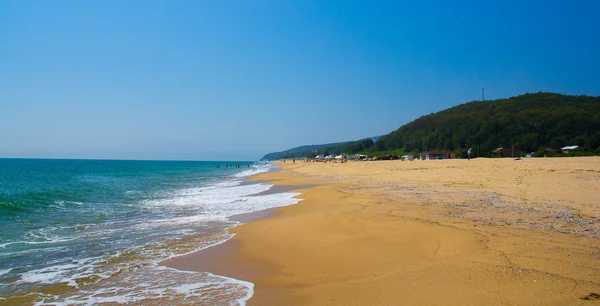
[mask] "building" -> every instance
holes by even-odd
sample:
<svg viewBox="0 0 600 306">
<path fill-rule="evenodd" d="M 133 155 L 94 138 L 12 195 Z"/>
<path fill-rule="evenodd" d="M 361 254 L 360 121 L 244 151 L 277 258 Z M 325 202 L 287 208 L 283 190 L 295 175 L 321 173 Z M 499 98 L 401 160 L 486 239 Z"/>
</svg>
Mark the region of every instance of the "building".
<svg viewBox="0 0 600 306">
<path fill-rule="evenodd" d="M 403 160 L 407 160 L 411 161 L 414 160 L 414 156 L 409 154 L 410 155 L 405 155 L 401 156 L 402 161 Z"/>
<path fill-rule="evenodd" d="M 520 148 L 515 147 L 509 148 L 501 147 L 491 151 L 498 157 L 521 157 L 521 152 Z"/>
<path fill-rule="evenodd" d="M 561 149 L 562 153 L 567 153 L 567 155 L 570 151 L 574 151 L 578 149 L 580 147 L 576 145 L 572 145 L 574 146 L 566 146 L 562 148 Z"/>
<path fill-rule="evenodd" d="M 544 152 L 547 153 L 552 154 L 556 154 L 560 152 L 558 151 L 560 150 L 551 148 L 547 147 L 549 148 L 543 148 Z"/>
<path fill-rule="evenodd" d="M 456 155 L 452 152 L 442 151 L 438 150 L 434 150 L 429 152 L 419 153 L 419 159 L 423 160 L 430 159 L 454 159 Z"/>
<path fill-rule="evenodd" d="M 386 156 L 381 156 L 375 157 L 375 160 L 395 160 L 399 159 L 399 157 L 394 155 L 384 155 Z"/>
</svg>

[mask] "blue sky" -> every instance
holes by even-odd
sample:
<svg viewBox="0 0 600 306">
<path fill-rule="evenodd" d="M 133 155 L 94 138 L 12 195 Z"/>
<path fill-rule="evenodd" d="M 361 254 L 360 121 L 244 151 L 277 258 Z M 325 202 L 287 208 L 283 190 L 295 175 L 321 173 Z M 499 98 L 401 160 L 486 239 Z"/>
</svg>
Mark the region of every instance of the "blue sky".
<svg viewBox="0 0 600 306">
<path fill-rule="evenodd" d="M 0 1 L 0 157 L 99 158 L 221 160 L 256 160 L 268 153 L 301 145 L 345 141 L 385 134 L 420 116 L 480 98 L 484 86 L 487 99 L 505 98 L 528 92 L 548 91 L 569 94 L 600 95 L 600 1 L 221 1 L 6 1 Z"/>
</svg>

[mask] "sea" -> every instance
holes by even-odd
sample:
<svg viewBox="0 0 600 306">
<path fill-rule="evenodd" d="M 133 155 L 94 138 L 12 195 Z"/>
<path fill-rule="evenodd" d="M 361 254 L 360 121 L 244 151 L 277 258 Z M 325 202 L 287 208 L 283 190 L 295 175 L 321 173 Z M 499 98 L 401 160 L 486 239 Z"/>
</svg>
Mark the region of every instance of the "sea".
<svg viewBox="0 0 600 306">
<path fill-rule="evenodd" d="M 252 297 L 254 285 L 248 281 L 202 272 L 181 271 L 158 265 L 163 260 L 201 250 L 224 242 L 232 237 L 227 230 L 240 224 L 233 216 L 298 203 L 298 193 L 268 193 L 272 185 L 264 182 L 253 183 L 247 179 L 252 175 L 274 170 L 274 164 L 257 162 L 168 161 L 70 160 L 27 159 L 0 159 L 0 305 L 96 305 L 101 304 L 206 305 L 243 305 Z"/>
</svg>

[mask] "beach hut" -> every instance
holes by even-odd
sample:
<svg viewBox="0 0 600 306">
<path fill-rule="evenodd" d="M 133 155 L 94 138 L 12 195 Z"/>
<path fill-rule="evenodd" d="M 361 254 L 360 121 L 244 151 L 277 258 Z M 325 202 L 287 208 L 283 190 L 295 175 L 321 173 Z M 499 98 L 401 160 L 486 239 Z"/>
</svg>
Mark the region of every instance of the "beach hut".
<svg viewBox="0 0 600 306">
<path fill-rule="evenodd" d="M 549 148 L 551 147 L 542 148 L 544 149 L 542 150 L 546 153 L 551 154 L 555 154 L 559 153 L 559 149 Z"/>
<path fill-rule="evenodd" d="M 368 158 L 368 156 L 367 155 L 357 154 L 355 156 L 356 161 L 357 160 L 367 160 Z"/>
<path fill-rule="evenodd" d="M 423 160 L 432 159 L 454 159 L 456 155 L 452 152 L 438 150 L 434 150 L 429 152 L 419 153 L 419 159 Z"/>
<path fill-rule="evenodd" d="M 384 155 L 386 156 L 381 156 L 375 157 L 375 160 L 395 160 L 399 159 L 399 157 L 394 155 Z"/>
<path fill-rule="evenodd" d="M 518 148 L 511 147 L 511 148 L 500 147 L 492 151 L 497 157 L 520 157 L 521 155 L 521 150 Z"/>
<path fill-rule="evenodd" d="M 413 161 L 414 160 L 414 156 L 409 154 L 410 155 L 404 155 L 400 158 L 402 158 L 402 160 L 406 160 Z"/>
</svg>

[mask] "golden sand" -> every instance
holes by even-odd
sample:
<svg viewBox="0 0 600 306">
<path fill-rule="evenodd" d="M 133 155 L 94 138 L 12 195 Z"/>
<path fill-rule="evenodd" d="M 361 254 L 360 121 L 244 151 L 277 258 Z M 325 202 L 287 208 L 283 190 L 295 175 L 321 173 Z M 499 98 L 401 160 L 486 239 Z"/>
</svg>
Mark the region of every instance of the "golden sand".
<svg viewBox="0 0 600 306">
<path fill-rule="evenodd" d="M 300 190 L 303 201 L 298 204 L 277 209 L 274 216 L 250 222 L 230 230 L 237 235 L 224 245 L 167 262 L 172 267 L 207 271 L 246 280 L 255 284 L 255 294 L 248 304 L 255 305 L 478 305 L 486 304 L 551 305 L 596 304 L 592 293 L 600 293 L 600 158 L 487 159 L 461 160 L 357 162 L 340 163 L 283 163 L 282 171 L 258 175 L 254 179 L 273 180 L 276 185 L 316 185 L 312 188 Z"/>
</svg>

